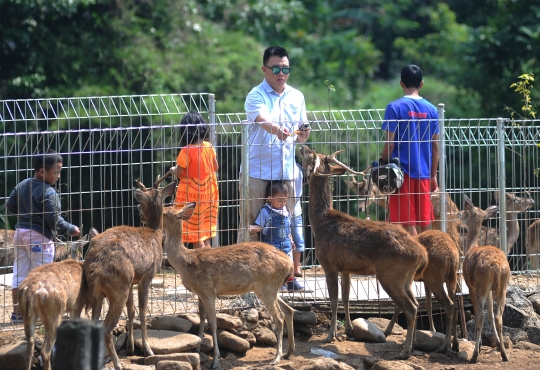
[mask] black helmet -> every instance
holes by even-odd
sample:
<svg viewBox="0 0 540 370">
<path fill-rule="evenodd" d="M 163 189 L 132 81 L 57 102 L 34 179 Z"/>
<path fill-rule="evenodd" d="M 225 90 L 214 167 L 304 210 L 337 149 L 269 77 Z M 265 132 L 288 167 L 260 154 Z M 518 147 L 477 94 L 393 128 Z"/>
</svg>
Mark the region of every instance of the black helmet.
<svg viewBox="0 0 540 370">
<path fill-rule="evenodd" d="M 388 164 L 374 167 L 372 167 L 371 172 L 372 180 L 375 185 L 379 188 L 379 191 L 385 194 L 392 194 L 396 193 L 398 189 L 402 186 L 404 178 L 403 173 L 401 169 L 399 159 L 395 157 L 396 158 L 392 158 Z"/>
</svg>

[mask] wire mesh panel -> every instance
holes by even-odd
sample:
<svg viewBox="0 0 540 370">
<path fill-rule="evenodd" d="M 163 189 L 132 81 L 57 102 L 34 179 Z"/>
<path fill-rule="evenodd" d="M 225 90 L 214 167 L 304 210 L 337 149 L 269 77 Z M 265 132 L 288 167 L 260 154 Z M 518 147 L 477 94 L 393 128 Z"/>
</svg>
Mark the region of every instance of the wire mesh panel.
<svg viewBox="0 0 540 370">
<path fill-rule="evenodd" d="M 132 190 L 136 178 L 147 186 L 174 165 L 179 149 L 179 121 L 189 110 L 200 111 L 211 126 L 211 140 L 215 147 L 220 168 L 218 174 L 220 201 L 217 238 L 213 243 L 221 246 L 237 243 L 240 194 L 238 186 L 239 172 L 242 160 L 242 136 L 245 123 L 245 113 L 215 113 L 211 94 L 164 95 L 55 99 L 0 102 L 0 189 L 0 212 L 4 228 L 13 230 L 16 220 L 4 208 L 5 201 L 17 183 L 33 175 L 31 159 L 38 149 L 52 148 L 62 154 L 65 163 L 61 178 L 56 187 L 61 197 L 63 216 L 70 222 L 81 227 L 82 234 L 86 234 L 92 225 L 100 231 L 119 225 L 141 225 Z M 445 120 L 446 133 L 439 139 L 445 142 L 445 187 L 456 208 L 463 209 L 463 195 L 467 195 L 478 206 L 484 209 L 489 205 L 498 203 L 504 211 L 497 219 L 485 221 L 485 238 L 499 244 L 503 233 L 508 231 L 509 257 L 514 277 L 523 281 L 529 290 L 538 290 L 537 266 L 533 265 L 539 249 L 534 242 L 526 252 L 525 230 L 537 218 L 539 157 L 540 121 L 506 122 L 502 131 L 498 131 L 496 119 Z M 381 129 L 384 109 L 366 110 L 314 111 L 308 113 L 311 129 L 308 145 L 319 153 L 329 154 L 339 151 L 338 159 L 357 171 L 363 170 L 380 157 L 384 141 L 384 133 Z M 150 309 L 153 314 L 180 313 L 196 309 L 194 296 L 184 289 L 173 270 L 164 264 L 160 279 L 151 290 Z M 318 266 L 308 213 L 308 186 L 304 186 L 302 198 L 306 250 L 303 256 L 304 275 L 303 280 L 309 292 L 283 295 L 289 299 L 303 299 L 313 302 L 328 302 L 323 270 Z M 360 210 L 361 199 L 343 180 L 362 181 L 360 177 L 347 175 L 331 179 L 333 186 L 334 208 L 357 217 L 384 221 L 387 216 L 383 201 Z M 351 301 L 375 301 L 386 298 L 373 278 L 355 276 L 351 290 Z M 0 276 L 2 287 L 0 324 L 8 322 L 11 311 L 11 293 L 7 279 L 12 264 L 2 259 L 12 248 L 5 242 L 0 247 L 3 267 Z M 515 207 L 515 198 L 503 203 L 497 202 L 501 180 L 509 197 L 532 198 L 536 204 L 522 211 Z M 222 304 L 242 305 L 246 302 L 237 297 L 231 297 Z M 531 241 L 540 240 L 540 228 L 531 235 Z M 422 285 L 417 285 L 415 294 L 420 297 L 423 293 Z M 2 238 L 10 239 L 5 231 Z"/>
</svg>

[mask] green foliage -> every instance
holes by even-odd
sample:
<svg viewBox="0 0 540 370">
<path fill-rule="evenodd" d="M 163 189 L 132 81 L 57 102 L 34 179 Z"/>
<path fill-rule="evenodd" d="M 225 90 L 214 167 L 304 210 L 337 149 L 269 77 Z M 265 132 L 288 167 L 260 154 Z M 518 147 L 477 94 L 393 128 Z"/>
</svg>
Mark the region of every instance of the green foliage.
<svg viewBox="0 0 540 370">
<path fill-rule="evenodd" d="M 536 118 L 536 106 L 531 103 L 531 91 L 533 87 L 534 75 L 525 73 L 519 76 L 518 81 L 511 84 L 510 88 L 514 89 L 514 93 L 515 92 L 522 97 L 521 101 L 525 104 L 521 107 L 522 115 L 517 111 L 509 106 L 505 106 L 505 110 L 509 111 L 512 120 L 516 119 L 516 115 L 520 119 L 532 119 Z"/>
</svg>

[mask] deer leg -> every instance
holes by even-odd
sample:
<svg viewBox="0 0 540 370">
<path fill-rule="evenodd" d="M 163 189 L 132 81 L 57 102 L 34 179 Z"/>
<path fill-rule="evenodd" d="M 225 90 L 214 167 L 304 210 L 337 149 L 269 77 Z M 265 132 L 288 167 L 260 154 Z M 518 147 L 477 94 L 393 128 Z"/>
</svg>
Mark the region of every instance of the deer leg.
<svg viewBox="0 0 540 370">
<path fill-rule="evenodd" d="M 103 295 L 99 294 L 99 295 L 94 294 L 94 296 L 92 308 L 92 321 L 99 321 L 99 320 L 101 313 L 103 301 L 104 299 Z"/>
<path fill-rule="evenodd" d="M 129 290 L 117 291 L 118 295 L 112 294 L 108 296 L 109 304 L 109 309 L 107 314 L 103 323 L 105 335 L 105 345 L 107 349 L 116 370 L 121 370 L 119 359 L 115 349 L 112 331 L 118 322 L 128 298 Z M 141 328 L 142 326 L 142 319 L 141 321 Z"/>
<path fill-rule="evenodd" d="M 127 336 L 126 351 L 128 355 L 134 355 L 134 343 L 133 328 L 133 324 L 135 317 L 135 311 L 133 293 L 132 289 L 130 288 L 126 305 L 127 307 L 128 318 L 127 325 Z M 143 318 L 141 316 L 141 327 Z"/>
<path fill-rule="evenodd" d="M 424 283 L 426 298 L 426 310 L 427 312 L 430 329 L 431 331 L 436 332 L 436 331 L 433 320 L 432 311 L 431 289 Z"/>
<path fill-rule="evenodd" d="M 274 291 L 273 287 L 270 289 L 265 289 L 260 292 L 256 292 L 258 297 L 261 299 L 267 308 L 270 314 L 273 318 L 275 323 L 275 333 L 277 341 L 276 356 L 270 365 L 275 365 L 281 360 L 282 354 L 283 325 L 284 314 L 281 310 L 277 305 L 277 294 L 272 291 Z"/>
<path fill-rule="evenodd" d="M 439 285 L 433 288 L 433 293 L 435 297 L 439 302 L 443 308 L 446 315 L 446 326 L 445 343 L 441 347 L 436 350 L 437 353 L 445 353 L 447 352 L 451 342 L 453 329 L 452 327 L 453 315 L 453 303 L 450 298 L 445 291 L 443 285 Z M 426 289 L 426 295 L 427 293 L 427 287 Z"/>
<path fill-rule="evenodd" d="M 503 341 L 502 326 L 502 317 L 505 305 L 506 297 L 506 291 L 498 291 L 495 298 L 497 305 L 497 310 L 495 314 L 495 322 L 493 326 L 496 334 L 499 340 L 499 349 L 503 361 L 509 361 Z M 505 288 L 507 283 L 503 283 Z"/>
<path fill-rule="evenodd" d="M 475 319 L 475 348 L 472 356 L 469 363 L 475 363 L 477 362 L 479 351 L 480 353 L 481 334 L 483 326 L 484 316 L 484 312 L 483 310 L 485 302 L 485 295 L 476 295 L 474 301 L 474 309 L 476 318 Z"/>
<path fill-rule="evenodd" d="M 142 346 L 143 352 L 145 356 L 150 356 L 154 355 L 154 354 L 148 343 L 146 320 L 147 307 L 149 290 L 149 284 L 150 286 L 152 275 L 149 280 L 146 282 L 139 281 L 138 286 L 139 313 L 141 325 L 142 341 Z"/>
<path fill-rule="evenodd" d="M 198 298 L 199 316 L 200 319 L 199 330 L 198 334 L 201 339 L 201 344 L 197 349 L 197 352 L 200 352 L 200 350 L 204 336 L 204 331 L 206 316 L 205 306 L 200 298 Z"/>
<path fill-rule="evenodd" d="M 35 318 L 33 313 L 23 314 L 24 326 L 25 335 L 27 343 L 27 370 L 31 370 L 33 362 L 34 348 L 34 342 L 35 322 Z"/>
<path fill-rule="evenodd" d="M 447 315 L 451 314 L 453 319 L 449 322 L 447 318 L 447 330 L 450 330 L 450 333 L 452 345 L 452 350 L 456 352 L 459 351 L 459 342 L 457 336 L 457 327 L 458 313 L 456 292 L 457 290 L 457 283 L 456 279 L 453 279 L 445 284 L 448 292 L 448 296 L 451 301 L 450 311 L 448 311 Z"/>
<path fill-rule="evenodd" d="M 335 271 L 330 271 L 326 270 L 326 279 L 327 287 L 329 294 L 331 309 L 332 312 L 331 317 L 331 324 L 329 330 L 328 336 L 321 342 L 326 343 L 332 342 L 336 336 L 337 324 L 338 293 L 338 273 Z"/>
<path fill-rule="evenodd" d="M 45 332 L 45 336 L 43 346 L 41 352 L 43 363 L 43 370 L 51 370 L 51 357 L 52 349 L 56 340 L 56 327 L 58 326 L 60 319 L 60 314 L 56 319 L 44 321 Z"/>
<path fill-rule="evenodd" d="M 396 304 L 395 306 L 395 311 L 392 317 L 392 318 L 384 332 L 385 336 L 387 337 L 392 334 L 391 333 L 393 329 L 393 327 L 397 321 L 398 317 L 401 312 L 401 310 Z"/>
<path fill-rule="evenodd" d="M 217 333 L 217 324 L 215 306 L 215 297 L 212 296 L 208 297 L 203 297 L 199 296 L 199 300 L 201 300 L 205 309 L 209 327 L 209 329 L 212 334 L 214 344 L 213 355 L 213 360 L 209 367 L 209 368 L 214 369 L 218 367 L 219 363 L 219 356 L 220 354 L 218 346 Z M 204 326 L 204 321 L 200 324 Z"/>
<path fill-rule="evenodd" d="M 295 347 L 294 334 L 294 326 L 293 321 L 294 313 L 294 309 L 291 307 L 280 298 L 278 296 L 277 301 L 280 308 L 284 315 L 285 321 L 287 325 L 288 335 L 288 349 L 287 353 L 282 358 L 288 359 L 290 355 L 294 351 Z"/>
<path fill-rule="evenodd" d="M 345 322 L 345 332 L 348 337 L 353 337 L 353 329 L 352 324 L 350 319 L 349 306 L 350 284 L 351 279 L 349 273 L 343 273 L 342 271 L 341 276 L 342 280 L 341 283 L 342 297 L 342 301 L 344 306 Z"/>
</svg>

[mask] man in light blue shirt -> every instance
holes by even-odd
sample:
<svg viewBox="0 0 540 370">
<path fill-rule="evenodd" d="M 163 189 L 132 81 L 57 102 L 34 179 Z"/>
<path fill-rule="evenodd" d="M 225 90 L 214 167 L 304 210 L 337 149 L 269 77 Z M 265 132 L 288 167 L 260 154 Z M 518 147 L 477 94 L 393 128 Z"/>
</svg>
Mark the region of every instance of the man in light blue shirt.
<svg viewBox="0 0 540 370">
<path fill-rule="evenodd" d="M 251 225 L 255 220 L 257 215 L 264 204 L 266 196 L 265 191 L 268 183 L 273 180 L 284 180 L 290 188 L 294 190 L 295 171 L 299 171 L 295 163 L 295 143 L 303 143 L 307 141 L 310 131 L 307 119 L 305 101 L 303 94 L 286 83 L 291 69 L 287 52 L 283 47 L 273 46 L 266 49 L 264 53 L 262 71 L 264 75 L 264 79 L 261 84 L 253 88 L 246 97 L 245 106 L 248 121 L 251 125 L 249 132 L 248 144 L 249 148 L 249 204 Z M 289 197 L 287 204 L 288 211 L 292 211 L 296 202 L 296 197 Z M 246 230 L 246 225 L 242 225 L 242 216 L 239 228 L 239 241 L 241 241 L 242 230 Z M 257 240 L 258 234 L 250 234 L 250 240 Z M 241 201 L 240 214 L 244 213 Z M 241 175 L 239 186 L 243 187 Z"/>
</svg>

